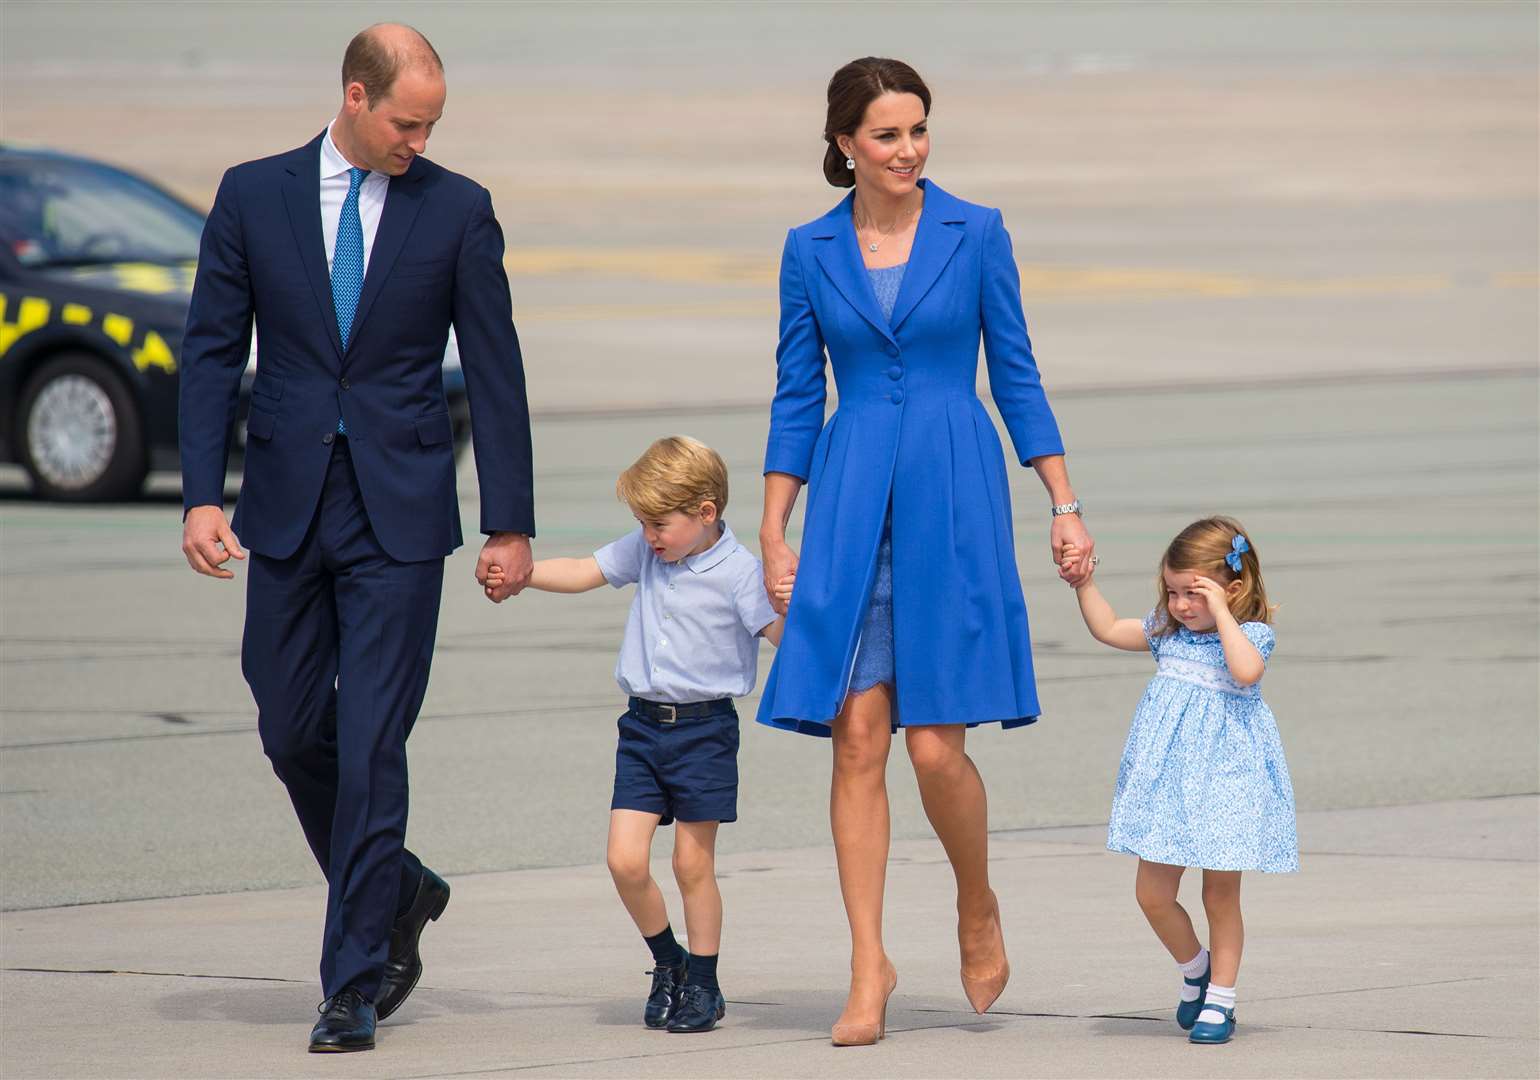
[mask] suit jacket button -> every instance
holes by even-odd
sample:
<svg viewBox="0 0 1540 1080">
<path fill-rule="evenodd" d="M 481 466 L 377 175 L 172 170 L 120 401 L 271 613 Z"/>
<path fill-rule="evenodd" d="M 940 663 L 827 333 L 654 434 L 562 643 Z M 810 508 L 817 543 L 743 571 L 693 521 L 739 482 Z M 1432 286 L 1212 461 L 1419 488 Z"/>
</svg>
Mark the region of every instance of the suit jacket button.
<svg viewBox="0 0 1540 1080">
<path fill-rule="evenodd" d="M 900 351 L 897 345 L 890 342 L 886 347 L 886 352 L 892 357 L 897 357 Z"/>
<path fill-rule="evenodd" d="M 896 381 L 902 377 L 903 373 L 902 367 L 898 365 L 893 365 L 887 370 L 887 374 L 890 379 Z"/>
<path fill-rule="evenodd" d="M 902 391 L 896 389 L 890 393 L 890 400 L 896 405 L 901 404 L 904 399 L 904 395 Z"/>
<path fill-rule="evenodd" d="M 344 377 L 340 382 L 341 389 L 345 391 L 350 389 L 350 383 L 348 379 Z"/>
<path fill-rule="evenodd" d="M 321 441 L 326 445 L 331 445 L 334 440 L 334 433 L 330 432 L 324 434 Z"/>
</svg>

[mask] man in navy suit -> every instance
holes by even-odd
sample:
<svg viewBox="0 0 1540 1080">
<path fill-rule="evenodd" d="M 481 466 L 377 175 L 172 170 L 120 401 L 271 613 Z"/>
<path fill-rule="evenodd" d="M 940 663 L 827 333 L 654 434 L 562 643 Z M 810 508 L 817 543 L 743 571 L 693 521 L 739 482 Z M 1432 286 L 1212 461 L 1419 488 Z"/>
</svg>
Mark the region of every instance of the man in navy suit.
<svg viewBox="0 0 1540 1080">
<path fill-rule="evenodd" d="M 513 570 L 507 584 L 488 593 L 498 603 L 528 582 L 533 518 L 531 443 L 522 359 L 512 321 L 502 235 L 486 189 L 421 157 L 446 98 L 442 62 L 424 36 L 405 26 L 381 24 L 357 34 L 344 54 L 342 107 L 326 130 L 300 149 L 234 167 L 222 179 L 205 229 L 182 354 L 180 436 L 185 514 L 183 553 L 197 572 L 229 580 L 228 560 L 251 557 L 241 666 L 258 706 L 260 738 L 329 884 L 321 964 L 323 1015 L 311 1034 L 311 1051 L 370 1050 L 376 1023 L 401 1005 L 422 974 L 417 938 L 447 905 L 450 887 L 404 847 L 408 805 L 405 744 L 426 691 L 446 558 L 462 541 L 450 423 L 440 367 L 452 323 L 466 376 L 481 497 L 480 583 L 493 563 Z M 222 507 L 229 439 L 254 320 L 262 350 L 249 410 L 245 473 L 233 524 Z"/>
</svg>

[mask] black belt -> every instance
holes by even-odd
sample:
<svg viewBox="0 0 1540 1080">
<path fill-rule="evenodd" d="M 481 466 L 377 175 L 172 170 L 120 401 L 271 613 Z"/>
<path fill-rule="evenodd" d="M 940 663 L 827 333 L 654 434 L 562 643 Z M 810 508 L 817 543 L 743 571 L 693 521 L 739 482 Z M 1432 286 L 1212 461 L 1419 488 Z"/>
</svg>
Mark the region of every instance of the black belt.
<svg viewBox="0 0 1540 1080">
<path fill-rule="evenodd" d="M 630 711 L 638 716 L 663 723 L 673 723 L 680 719 L 698 718 L 735 711 L 733 700 L 728 698 L 682 704 L 662 703 L 634 697 L 629 698 Z"/>
</svg>

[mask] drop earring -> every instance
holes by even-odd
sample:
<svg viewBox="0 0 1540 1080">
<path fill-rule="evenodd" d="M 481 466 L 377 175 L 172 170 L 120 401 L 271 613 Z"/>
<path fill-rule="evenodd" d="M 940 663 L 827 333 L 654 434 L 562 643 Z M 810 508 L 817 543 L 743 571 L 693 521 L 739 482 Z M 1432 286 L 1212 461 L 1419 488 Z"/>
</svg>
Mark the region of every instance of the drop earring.
<svg viewBox="0 0 1540 1080">
<path fill-rule="evenodd" d="M 852 157 L 846 157 L 845 164 L 847 170 L 854 170 L 855 163 Z"/>
</svg>

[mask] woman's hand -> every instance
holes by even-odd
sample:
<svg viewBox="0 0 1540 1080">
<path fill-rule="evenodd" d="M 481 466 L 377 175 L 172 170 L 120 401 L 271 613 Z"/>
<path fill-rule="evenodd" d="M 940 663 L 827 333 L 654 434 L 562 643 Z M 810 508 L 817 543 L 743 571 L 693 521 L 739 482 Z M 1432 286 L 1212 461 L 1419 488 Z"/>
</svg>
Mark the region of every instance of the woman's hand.
<svg viewBox="0 0 1540 1080">
<path fill-rule="evenodd" d="M 1212 579 L 1202 575 L 1195 575 L 1191 588 L 1202 596 L 1209 611 L 1218 624 L 1234 623 L 1235 619 L 1228 606 L 1228 597 L 1225 588 Z"/>
<path fill-rule="evenodd" d="M 1078 588 L 1087 583 L 1091 577 L 1095 543 L 1078 513 L 1054 516 L 1051 528 L 1051 547 L 1054 560 L 1061 578 L 1073 587 Z"/>
<path fill-rule="evenodd" d="M 765 585 L 775 611 L 783 616 L 787 613 L 791 592 L 791 584 L 794 580 L 799 561 L 797 555 L 783 539 L 766 541 L 762 538 L 761 542 Z"/>
</svg>

